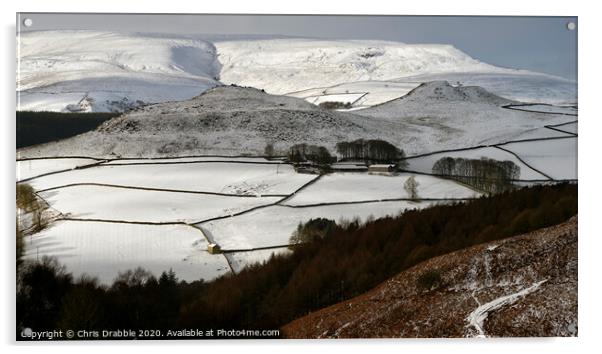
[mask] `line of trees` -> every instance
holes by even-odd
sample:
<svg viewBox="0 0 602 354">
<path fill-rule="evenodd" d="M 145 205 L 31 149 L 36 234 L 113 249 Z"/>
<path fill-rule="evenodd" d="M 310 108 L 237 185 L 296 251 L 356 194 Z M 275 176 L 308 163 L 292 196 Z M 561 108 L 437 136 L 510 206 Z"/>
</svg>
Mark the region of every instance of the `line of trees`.
<svg viewBox="0 0 602 354">
<path fill-rule="evenodd" d="M 69 328 L 85 329 L 154 328 L 195 328 L 262 329 L 277 328 L 307 313 L 363 293 L 396 274 L 424 260 L 480 243 L 499 239 L 557 224 L 566 220 L 577 213 L 577 184 L 559 184 L 524 188 L 477 199 L 469 202 L 435 206 L 425 209 L 407 211 L 400 215 L 361 223 L 357 220 L 343 224 L 317 219 L 298 229 L 299 240 L 312 240 L 295 246 L 289 255 L 274 256 L 265 263 L 248 266 L 236 275 L 226 275 L 208 283 L 200 281 L 189 284 L 177 281 L 175 274 L 164 274 L 158 280 L 141 270 L 122 275 L 109 287 L 100 286 L 90 279 L 74 279 L 50 260 L 20 267 L 17 288 L 17 333 L 25 326 L 37 330 Z M 425 288 L 437 282 L 436 275 L 428 275 L 423 281 Z"/>
<path fill-rule="evenodd" d="M 330 110 L 343 109 L 350 109 L 353 105 L 349 102 L 330 101 L 326 101 L 319 104 L 319 107 Z"/>
<path fill-rule="evenodd" d="M 289 242 L 291 245 L 295 245 L 317 241 L 322 239 L 328 236 L 335 230 L 337 226 L 335 222 L 331 220 L 323 218 L 319 218 L 315 219 L 311 219 L 305 223 L 300 223 L 295 231 L 291 237 L 290 236 Z"/>
<path fill-rule="evenodd" d="M 295 163 L 304 162 L 312 162 L 320 165 L 324 165 L 329 164 L 336 161 L 336 157 L 332 156 L 328 150 L 328 149 L 322 146 L 312 145 L 303 143 L 301 144 L 297 144 L 291 147 L 288 154 L 288 160 Z"/>
<path fill-rule="evenodd" d="M 501 161 L 487 158 L 475 159 L 444 157 L 435 162 L 432 168 L 434 174 L 449 176 L 458 181 L 473 187 L 487 193 L 498 193 L 513 188 L 513 181 L 519 178 L 520 174 L 520 167 L 511 161 Z"/>
<path fill-rule="evenodd" d="M 38 262 L 24 263 L 21 267 L 17 281 L 17 299 L 16 303 L 18 334 L 24 326 L 35 330 L 72 329 L 100 330 L 109 329 L 169 329 L 178 320 L 181 303 L 191 288 L 195 293 L 207 284 L 201 282 L 191 285 L 180 283 L 173 271 L 163 272 L 158 279 L 150 273 L 140 268 L 121 273 L 111 286 L 99 285 L 96 279 L 85 276 L 76 279 L 52 258 L 44 257 Z"/>
<path fill-rule="evenodd" d="M 360 139 L 350 142 L 340 142 L 336 144 L 337 153 L 344 159 L 361 160 L 368 162 L 373 162 L 396 163 L 405 157 L 405 154 L 403 150 L 384 140 L 369 140 Z"/>
</svg>

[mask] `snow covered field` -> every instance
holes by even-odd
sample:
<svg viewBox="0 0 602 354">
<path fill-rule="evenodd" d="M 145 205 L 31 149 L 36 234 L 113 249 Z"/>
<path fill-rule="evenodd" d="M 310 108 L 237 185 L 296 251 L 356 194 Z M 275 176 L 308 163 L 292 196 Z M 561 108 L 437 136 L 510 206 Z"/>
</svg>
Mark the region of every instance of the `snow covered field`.
<svg viewBox="0 0 602 354">
<path fill-rule="evenodd" d="M 515 143 L 504 145 L 503 147 L 517 154 L 529 164 L 546 174 L 555 179 L 577 179 L 577 138 L 568 138 L 566 139 L 561 139 Z"/>
<path fill-rule="evenodd" d="M 296 173 L 289 164 L 257 163 L 249 162 L 269 162 L 261 158 L 220 158 L 223 162 L 209 162 L 213 157 L 150 160 L 146 159 L 117 160 L 95 167 L 73 170 L 33 179 L 30 183 L 39 193 L 53 209 L 71 219 L 93 219 L 113 222 L 77 221 L 58 221 L 48 229 L 28 240 L 28 257 L 48 255 L 55 256 L 77 275 L 85 272 L 99 276 L 103 282 L 108 282 L 121 270 L 141 266 L 158 273 L 170 265 L 184 280 L 193 280 L 200 263 L 210 263 L 223 256 L 211 256 L 205 253 L 206 243 L 200 230 L 182 225 L 151 225 L 125 224 L 119 222 L 139 222 L 156 223 L 175 222 L 192 223 L 211 218 L 230 215 L 256 207 L 276 203 L 284 197 L 255 197 L 261 194 L 289 194 L 318 176 Z M 316 183 L 302 190 L 286 202 L 289 206 L 269 206 L 236 216 L 203 223 L 199 225 L 212 242 L 216 242 L 224 249 L 247 249 L 287 245 L 291 235 L 299 223 L 307 221 L 311 218 L 324 217 L 338 221 L 398 214 L 405 209 L 426 207 L 430 203 L 385 202 L 293 208 L 307 204 L 363 201 L 407 197 L 403 185 L 409 174 L 390 177 L 360 173 L 336 173 L 323 177 Z M 452 198 L 473 197 L 476 193 L 453 182 L 426 176 L 415 176 L 420 183 L 419 196 L 426 198 Z M 286 247 L 273 250 L 228 253 L 227 257 L 236 272 L 246 265 L 267 260 L 273 252 L 287 252 Z M 135 188 L 149 188 L 233 194 L 228 196 L 149 190 Z M 220 268 L 201 275 L 206 279 L 220 274 L 224 271 Z M 160 249 L 172 247 L 169 242 L 176 242 L 177 249 L 162 253 Z M 61 161 L 65 159 L 39 160 L 49 165 L 55 160 Z M 112 248 L 118 252 L 118 256 L 107 255 Z M 81 229 L 81 239 L 78 239 L 77 229 Z M 98 246 L 99 240 L 105 240 L 106 244 Z M 109 185 L 129 186 L 133 188 L 122 188 Z M 136 253 L 137 247 L 144 247 L 143 251 Z M 191 254 L 198 251 L 200 255 L 195 258 Z"/>
<path fill-rule="evenodd" d="M 261 263 L 265 261 L 269 260 L 272 255 L 284 255 L 292 253 L 287 247 L 279 248 L 241 252 L 227 253 L 223 255 L 228 259 L 231 266 L 234 272 L 239 272 L 245 267 L 252 264 Z"/>
<path fill-rule="evenodd" d="M 300 223 L 306 222 L 313 218 L 325 218 L 337 221 L 345 220 L 350 221 L 356 217 L 364 221 L 369 217 L 380 218 L 388 215 L 393 216 L 407 209 L 427 207 L 431 203 L 424 202 L 418 203 L 399 201 L 385 202 L 358 204 L 334 205 L 300 208 L 281 206 L 272 206 L 253 211 L 233 218 L 229 218 L 203 223 L 201 227 L 210 234 L 210 238 L 214 240 L 225 249 L 250 249 L 264 247 L 280 246 L 289 244 L 290 237 Z"/>
<path fill-rule="evenodd" d="M 181 225 L 171 225 L 157 226 L 75 221 L 60 221 L 39 233 L 25 238 L 25 259 L 36 259 L 45 256 L 53 256 L 77 277 L 83 274 L 98 277 L 101 282 L 108 284 L 121 272 L 141 267 L 158 276 L 161 272 L 173 269 L 179 279 L 190 281 L 202 279 L 209 280 L 221 275 L 228 273 L 230 269 L 223 255 L 212 255 L 206 252 L 207 243 L 202 233 L 191 226 Z"/>
<path fill-rule="evenodd" d="M 284 203 L 288 205 L 300 205 L 337 202 L 367 201 L 372 200 L 410 198 L 404 188 L 404 183 L 412 174 L 403 173 L 395 176 L 372 175 L 365 173 L 334 173 L 325 176 Z M 474 198 L 478 193 L 455 182 L 429 176 L 415 175 L 415 179 L 419 183 L 418 194 L 420 198 Z"/>
<path fill-rule="evenodd" d="M 432 168 L 436 161 L 444 157 L 475 159 L 479 159 L 483 157 L 502 161 L 509 160 L 516 164 L 520 169 L 520 175 L 519 179 L 526 180 L 538 180 L 547 179 L 546 177 L 530 168 L 508 152 L 492 147 L 485 147 L 483 148 L 450 152 L 444 152 L 431 155 L 412 158 L 405 160 L 408 164 L 407 170 L 428 173 L 433 173 Z"/>
<path fill-rule="evenodd" d="M 23 180 L 44 174 L 58 171 L 69 170 L 82 166 L 94 164 L 100 162 L 98 160 L 87 158 L 55 158 L 51 159 L 37 159 L 16 161 L 16 177 L 17 181 Z"/>
<path fill-rule="evenodd" d="M 262 205 L 274 203 L 281 199 L 277 197 L 242 197 L 209 195 L 128 189 L 111 187 L 83 185 L 61 188 L 40 193 L 41 197 L 45 199 L 53 208 L 64 214 L 69 214 L 70 218 L 96 219 L 141 222 L 196 222 L 207 219 L 222 216 L 229 215 Z"/>
<path fill-rule="evenodd" d="M 281 164 L 282 160 L 269 160 L 265 158 L 257 157 L 225 157 L 219 156 L 199 156 L 197 157 L 184 157 L 164 158 L 142 159 L 122 159 L 112 160 L 102 164 L 105 165 L 112 165 L 135 164 L 171 163 L 190 163 L 207 161 L 212 162 L 220 161 L 229 162 L 243 162 L 266 163 Z"/>
<path fill-rule="evenodd" d="M 136 164 L 132 165 L 102 166 L 56 174 L 35 179 L 30 182 L 35 189 L 40 190 L 76 183 L 96 183 L 159 189 L 194 191 L 234 194 L 256 195 L 271 194 L 288 194 L 311 180 L 314 176 L 309 175 L 297 174 L 291 165 L 269 164 L 211 163 L 185 163 L 181 164 L 165 164 L 148 165 Z"/>
<path fill-rule="evenodd" d="M 347 102 L 353 103 L 352 108 L 357 109 L 366 108 L 375 105 L 383 103 L 403 96 L 419 85 L 421 83 L 415 82 L 404 83 L 388 81 L 362 81 L 358 82 L 352 82 L 340 84 L 334 86 L 310 89 L 287 94 L 293 97 L 303 98 L 312 103 L 328 101 Z"/>
<path fill-rule="evenodd" d="M 229 271 L 225 256 L 234 271 L 238 271 L 246 265 L 267 260 L 272 253 L 288 252 L 285 247 L 214 255 L 207 254 L 205 236 L 225 250 L 246 250 L 287 245 L 298 225 L 312 218 L 328 218 L 339 222 L 344 220 L 376 218 L 397 214 L 407 209 L 428 207 L 434 203 L 401 201 L 369 202 L 384 199 L 409 198 L 403 186 L 410 173 L 403 173 L 392 177 L 362 173 L 334 173 L 323 176 L 279 205 L 272 205 L 318 176 L 296 173 L 291 165 L 268 161 L 262 158 L 219 158 L 220 162 L 213 162 L 214 156 L 156 160 L 142 159 L 118 160 L 83 169 L 77 169 L 32 179 L 29 183 L 37 190 L 51 189 L 39 193 L 53 208 L 70 218 L 156 223 L 167 222 L 192 223 L 211 218 L 243 212 L 239 215 L 196 224 L 198 228 L 185 225 L 146 225 L 87 221 L 58 221 L 42 232 L 26 239 L 27 257 L 54 256 L 76 275 L 87 273 L 98 277 L 104 282 L 109 282 L 121 271 L 141 266 L 157 274 L 172 267 L 183 280 L 210 279 Z M 502 145 L 555 178 L 577 178 L 569 172 L 576 156 L 576 139 L 568 138 Z M 511 160 L 521 167 L 521 179 L 546 179 L 542 175 L 529 168 L 513 155 L 494 147 L 439 154 L 408 159 L 409 170 L 430 173 L 434 162 L 444 156 L 479 158 L 483 156 L 500 160 Z M 469 198 L 477 196 L 476 192 L 452 181 L 416 174 L 419 198 Z M 90 159 L 33 160 L 30 173 L 43 172 L 56 165 L 68 168 L 97 161 Z M 194 191 L 227 194 L 228 196 L 189 193 Z M 130 188 L 89 185 L 93 183 L 134 187 Z M 144 188 L 178 190 L 183 192 L 144 190 Z M 360 202 L 355 204 L 314 205 L 325 203 L 343 203 Z M 272 197 L 256 197 L 268 194 L 280 195 Z M 255 210 L 245 211 L 259 206 L 266 206 Z M 70 184 L 84 184 L 65 187 Z"/>
</svg>

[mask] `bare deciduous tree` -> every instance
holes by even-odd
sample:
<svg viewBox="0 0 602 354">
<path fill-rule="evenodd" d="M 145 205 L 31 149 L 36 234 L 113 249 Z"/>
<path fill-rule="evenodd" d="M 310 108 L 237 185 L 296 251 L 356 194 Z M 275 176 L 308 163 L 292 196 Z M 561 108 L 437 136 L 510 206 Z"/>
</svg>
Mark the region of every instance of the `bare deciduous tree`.
<svg viewBox="0 0 602 354">
<path fill-rule="evenodd" d="M 405 190 L 408 194 L 409 198 L 413 200 L 417 200 L 418 198 L 418 190 L 419 182 L 417 181 L 416 180 L 414 176 L 410 176 L 406 181 L 404 184 L 404 188 Z"/>
</svg>

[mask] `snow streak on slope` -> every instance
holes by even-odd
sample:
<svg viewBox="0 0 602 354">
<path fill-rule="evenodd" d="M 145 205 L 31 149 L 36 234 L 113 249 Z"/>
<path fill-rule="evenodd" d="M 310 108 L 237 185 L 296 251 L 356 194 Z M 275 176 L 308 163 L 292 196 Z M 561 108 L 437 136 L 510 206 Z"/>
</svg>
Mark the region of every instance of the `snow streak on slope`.
<svg viewBox="0 0 602 354">
<path fill-rule="evenodd" d="M 215 47 L 210 42 L 182 37 L 157 36 L 141 34 L 123 34 L 111 32 L 81 31 L 41 31 L 21 33 L 17 38 L 20 56 L 17 83 L 17 91 L 19 98 L 18 110 L 89 111 L 120 111 L 146 103 L 188 99 L 217 84 L 220 66 L 216 59 Z"/>
<path fill-rule="evenodd" d="M 469 323 L 469 326 L 474 328 L 477 333 L 476 337 L 485 337 L 486 335 L 482 325 L 487 318 L 489 313 L 515 302 L 521 298 L 537 290 L 546 280 L 542 280 L 520 291 L 494 299 L 493 301 L 480 305 L 472 312 L 468 315 L 466 319 Z"/>
</svg>

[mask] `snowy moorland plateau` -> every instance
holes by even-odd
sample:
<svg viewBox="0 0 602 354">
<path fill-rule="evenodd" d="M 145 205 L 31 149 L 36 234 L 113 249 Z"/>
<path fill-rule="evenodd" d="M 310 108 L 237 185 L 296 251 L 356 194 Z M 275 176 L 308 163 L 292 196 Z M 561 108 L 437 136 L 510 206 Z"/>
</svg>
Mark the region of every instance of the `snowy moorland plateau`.
<svg viewBox="0 0 602 354">
<path fill-rule="evenodd" d="M 504 73 L 508 70 L 477 61 L 450 45 L 426 44 L 408 44 L 384 41 L 348 40 L 284 39 L 271 40 L 215 42 L 222 66 L 221 79 L 226 85 L 232 83 L 266 89 L 269 93 L 284 94 L 312 88 L 330 86 L 343 83 L 374 80 L 383 81 L 418 74 L 444 72 L 495 72 Z"/>
<path fill-rule="evenodd" d="M 215 48 L 211 43 L 198 39 L 88 31 L 35 31 L 21 33 L 17 36 L 18 58 L 17 90 L 18 96 L 18 110 L 75 111 L 123 111 L 142 104 L 186 99 L 218 84 L 216 79 L 219 75 L 220 65 L 216 58 Z"/>
<path fill-rule="evenodd" d="M 450 45 L 436 44 L 416 44 L 371 40 L 337 40 L 286 38 L 265 39 L 203 35 L 157 34 L 86 31 L 32 31 L 20 33 L 17 37 L 18 59 L 17 90 L 19 110 L 79 112 L 124 111 L 146 104 L 189 99 L 212 87 L 227 84 L 256 87 L 269 93 L 301 97 L 317 104 L 325 101 L 350 102 L 354 108 L 363 108 L 402 96 L 421 83 L 444 79 L 456 84 L 481 86 L 498 95 L 514 100 L 560 104 L 576 104 L 576 83 L 558 77 L 521 70 L 501 68 L 478 61 Z"/>
<path fill-rule="evenodd" d="M 402 98 L 356 112 L 340 112 L 324 109 L 297 98 L 273 95 L 251 88 L 224 86 L 213 88 L 190 100 L 157 104 L 138 108 L 106 122 L 93 131 L 60 141 L 19 149 L 19 158 L 73 156 L 90 156 L 100 158 L 129 157 L 166 157 L 211 154 L 234 156 L 243 154 L 262 155 L 267 144 L 272 144 L 277 154 L 284 155 L 293 144 L 308 143 L 325 146 L 334 154 L 337 142 L 359 139 L 382 139 L 402 148 L 407 154 L 419 154 L 438 150 L 506 142 L 517 138 L 526 132 L 551 124 L 566 123 L 568 116 L 509 109 L 501 107 L 515 102 L 499 97 L 479 87 L 455 87 L 444 81 L 422 84 Z M 550 130 L 551 135 L 559 133 Z"/>
</svg>

